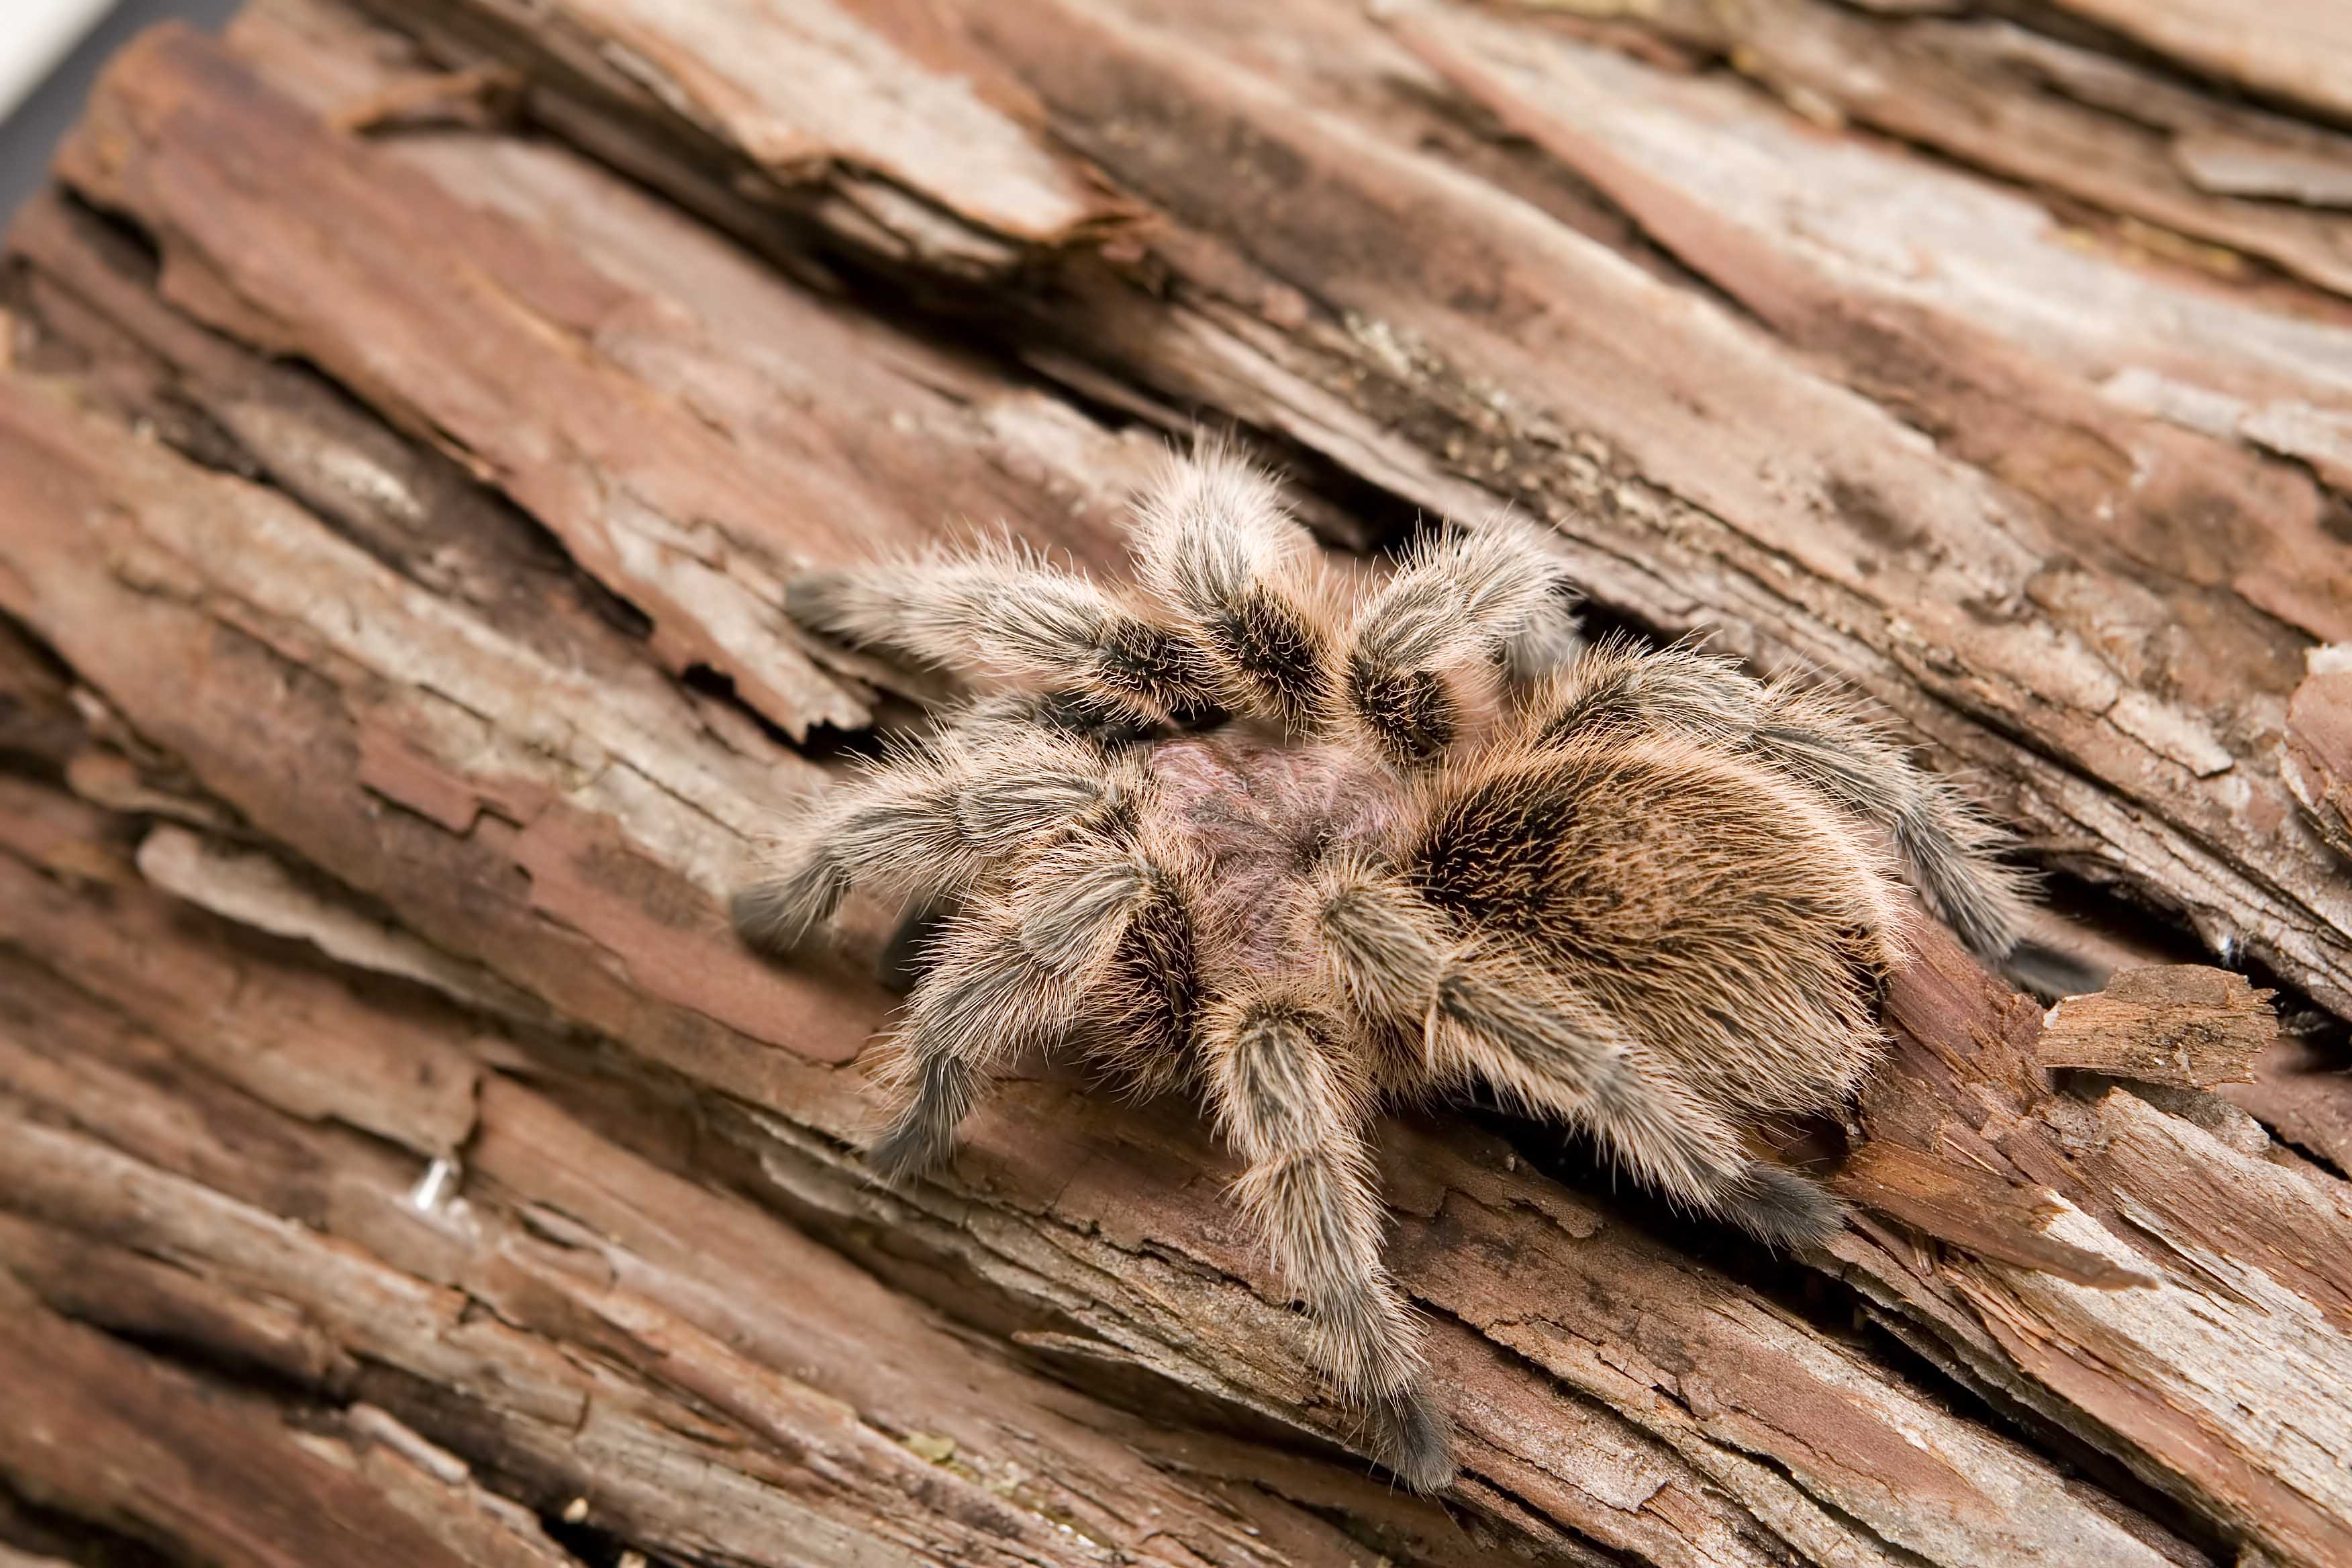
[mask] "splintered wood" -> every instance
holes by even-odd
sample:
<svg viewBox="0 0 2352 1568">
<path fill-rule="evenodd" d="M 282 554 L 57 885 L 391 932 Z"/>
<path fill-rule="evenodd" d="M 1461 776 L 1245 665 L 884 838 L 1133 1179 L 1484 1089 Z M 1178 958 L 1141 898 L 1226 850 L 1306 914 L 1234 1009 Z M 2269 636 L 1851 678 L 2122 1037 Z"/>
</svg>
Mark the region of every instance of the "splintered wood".
<svg viewBox="0 0 2352 1568">
<path fill-rule="evenodd" d="M 2352 42 L 2326 4 L 1702 4 L 722 0 L 255 0 L 222 41 L 162 28 L 112 63 L 44 195 L 11 226 L 0 318 L 0 1562 L 1320 1565 L 2328 1565 L 2352 1562 Z M 2215 959 L 2099 976 L 2047 1010 L 1926 927 L 1886 989 L 1890 1045 L 1847 1136 L 1791 1143 L 1856 1209 L 1822 1254 L 1776 1258 L 1618 1189 L 1552 1129 L 1434 1112 L 1381 1125 L 1392 1259 L 1428 1325 L 1465 1474 L 1443 1500 L 1406 1496 L 1365 1460 L 1367 1433 L 1307 1371 L 1307 1329 L 1223 1195 L 1235 1169 L 1188 1103 L 1119 1104 L 1055 1064 L 1022 1067 L 939 1179 L 885 1191 L 859 1162 L 877 1111 L 860 1058 L 892 1007 L 860 951 L 779 969 L 740 948 L 723 909 L 777 815 L 842 767 L 841 734 L 906 722 L 927 680 L 803 637 L 779 607 L 796 573 L 999 527 L 1087 567 L 1117 566 L 1119 512 L 1165 440 L 1228 428 L 1288 470 L 1296 503 L 1343 565 L 1433 515 L 1510 506 L 1552 525 L 1602 619 L 1854 685 L 1939 767 L 1959 769 L 2102 931 L 2081 949 Z"/>
</svg>

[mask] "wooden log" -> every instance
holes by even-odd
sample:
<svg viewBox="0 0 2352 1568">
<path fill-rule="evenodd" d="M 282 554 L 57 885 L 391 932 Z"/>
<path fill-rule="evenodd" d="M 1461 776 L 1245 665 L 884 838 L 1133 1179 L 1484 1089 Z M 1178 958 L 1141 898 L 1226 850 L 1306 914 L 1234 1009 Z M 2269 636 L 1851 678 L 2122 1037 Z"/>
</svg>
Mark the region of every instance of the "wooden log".
<svg viewBox="0 0 2352 1568">
<path fill-rule="evenodd" d="M 2324 1042 L 2287 1034 L 2255 1064 L 2253 1083 L 2223 1087 L 2222 1098 L 2260 1119 L 2284 1141 L 2307 1150 L 2342 1170 L 2352 1163 L 2352 1081 L 2347 1079 L 2336 1051 Z"/>
<path fill-rule="evenodd" d="M 7 1489 L 186 1558 L 312 1561 L 344 1529 L 458 1560 L 1068 1563 L 2329 1563 L 2352 1556 L 2352 1216 L 2344 1183 L 2214 1096 L 2050 1083 L 2042 1012 L 1930 932 L 1887 995 L 1894 1046 L 1832 1179 L 1864 1212 L 1825 1253 L 1783 1261 L 1615 1194 L 1542 1130 L 1434 1116 L 1381 1126 L 1394 1256 L 1452 1398 L 1465 1479 L 1442 1503 L 1400 1496 L 1349 1453 L 1363 1434 L 1305 1369 L 1304 1328 L 1220 1193 L 1234 1169 L 1187 1106 L 1108 1104 L 1051 1064 L 1025 1064 L 940 1179 L 887 1194 L 856 1159 L 874 1108 L 855 1059 L 889 1005 L 855 962 L 767 969 L 732 942 L 719 911 L 772 812 L 826 776 L 807 741 L 926 694 L 919 681 L 802 640 L 774 608 L 791 572 L 997 515 L 1096 565 L 1171 406 L 1233 419 L 1304 461 L 1300 496 L 1335 544 L 1375 538 L 1405 502 L 1464 510 L 1505 496 L 1554 521 L 1608 610 L 1857 678 L 2046 833 L 2042 855 L 2191 913 L 2338 1006 L 2352 924 L 2277 743 L 2309 642 L 2343 614 L 2326 470 L 2249 431 L 2335 397 L 2324 353 L 2153 357 L 2147 312 L 2265 331 L 2319 308 L 2275 279 L 2221 298 L 2107 254 L 2077 278 L 2032 236 L 1950 250 L 1949 277 L 1891 283 L 1857 256 L 1856 180 L 1945 181 L 1880 148 L 1809 148 L 1769 103 L 1472 11 L 1216 5 L 1172 18 L 1031 4 L 843 30 L 829 9 L 717 5 L 698 35 L 658 7 L 435 2 L 397 15 L 437 56 L 325 0 L 262 0 L 223 48 L 167 31 L 117 62 L 47 200 L 12 232 L 12 355 L 0 382 L 2 695 L 0 899 L 0 1268 L 42 1426 L 0 1453 Z M 488 52 L 551 138 L 482 115 L 342 113 Z M 2057 332 L 1983 302 L 2131 283 L 2131 309 Z M 2236 412 L 2188 424 L 2112 374 L 2142 363 Z M 744 75 L 761 58 L 856 68 L 803 101 Z M 2304 1148 L 2341 1161 L 2312 1099 L 2248 1100 Z M 2166 531 L 2211 493 L 2243 542 L 2201 554 Z M 1717 185 L 1706 155 L 1755 137 L 1776 150 L 1744 192 Z M 898 81 L 915 132 L 812 106 L 870 103 Z M 1764 210 L 1783 177 L 1821 191 L 1811 230 Z M 261 1473 L 207 1489 L 203 1464 L 229 1442 Z M 119 1437 L 162 1482 L 132 1488 L 101 1457 Z"/>
<path fill-rule="evenodd" d="M 557 812 L 571 837 L 510 867 L 566 900 L 485 898 L 516 879 L 475 858 L 513 839 L 486 811 L 453 826 L 385 804 L 357 776 L 358 725 L 425 700 L 358 664 L 365 642 L 398 632 L 398 579 L 269 492 L 189 468 L 22 381 L 0 395 L 10 473 L 42 473 L 49 525 L 11 532 L 10 574 L 41 584 L 44 603 L 11 602 L 118 699 L 141 733 L 202 749 L 190 772 L 231 792 L 238 816 L 362 889 L 440 946 L 473 953 L 571 1026 L 594 1029 L 726 1096 L 702 1110 L 752 1163 L 747 1177 L 862 1255 L 877 1227 L 934 1262 L 909 1287 L 970 1309 L 975 1279 L 1015 1322 L 1045 1313 L 1056 1360 L 1136 1370 L 1346 1439 L 1355 1429 L 1305 1375 L 1303 1337 L 1216 1192 L 1229 1168 L 1188 1120 L 1102 1106 L 1066 1082 L 1015 1087 L 976 1135 L 957 1180 L 902 1202 L 872 1190 L 847 1149 L 867 1115 L 858 1086 L 820 1064 L 860 1044 L 877 1014 L 856 1011 L 856 990 L 782 976 L 731 1000 L 758 1038 L 719 1022 L 737 958 L 709 895 L 664 862 L 694 848 L 668 799 L 594 785 L 529 819 L 526 837 Z M 2037 1498 L 2027 1525 L 2113 1562 L 2152 1561 L 2137 1535 L 2070 1500 L 2053 1471 L 1996 1435 L 1946 1415 L 1868 1358 L 1777 1314 L 1748 1289 L 1526 1173 L 1505 1148 L 1463 1134 L 1400 1130 L 1389 1165 L 1405 1228 L 1397 1244 L 1418 1296 L 1444 1311 L 1438 1348 L 1488 1477 L 1467 1493 L 1496 1535 L 1574 1553 L 1575 1532 L 1660 1560 L 1767 1561 L 1744 1541 L 1753 1514 L 1819 1553 L 1884 1552 L 1880 1534 L 1957 1563 L 2015 1538 L 2017 1488 Z M 301 1074 L 281 1059 L 287 1037 L 241 1008 L 201 1036 L 217 1066 L 300 1110 L 318 1085 L 342 1086 L 346 1117 L 397 1139 L 420 1158 L 446 1144 L 353 1066 Z M 194 984 L 160 965 L 125 910 L 94 932 L 21 882 L 11 942 L 97 942 L 72 973 L 80 989 L 182 1015 Z M 283 683 L 286 651 L 307 646 L 310 702 L 257 702 L 205 745 L 201 704 L 185 687 L 155 695 L 187 710 L 185 729 L 146 703 L 153 659 L 188 662 L 222 701 L 247 686 L 222 664 L 252 661 Z M 1612 1355 L 1586 1352 L 1596 1321 L 1561 1341 L 1518 1308 L 1533 1273 L 1546 1300 L 1622 1301 Z M 1656 1388 L 1686 1356 L 1722 1370 L 1774 1365 L 1775 1376 L 1709 1394 L 1696 1413 Z M 1853 1485 L 1916 1450 L 1902 1432 L 1924 1437 L 1954 1486 L 1916 1510 L 1894 1474 Z M 496 661 L 468 683 L 458 662 L 436 673 L 436 699 L 476 714 L 498 712 Z M 74 631 L 140 622 L 144 652 L 130 673 Z M 474 789 L 520 765 L 520 747 L 437 758 Z M 666 777 L 722 761 L 709 735 L 671 725 Z M 245 585 L 234 594 L 157 595 L 152 584 L 222 567 Z M 261 574 L 282 569 L 299 598 L 262 605 Z M 79 519 L 142 518 L 120 538 L 91 540 Z M 1816 1419 L 1776 1407 L 1792 1380 L 1811 1394 Z M 493 658 L 496 635 L 476 621 L 468 659 Z M 112 559 L 146 563 L 138 588 L 111 574 Z M 34 854 L 69 857 L 54 833 L 36 833 Z M 444 1069 L 432 1081 L 462 1100 L 462 1078 Z M 541 761 L 585 775 L 578 752 Z M 1830 1410 L 1846 1412 L 1834 1436 L 1817 1426 Z M 1660 1333 L 1683 1348 L 1658 1364 Z M 1563 1427 L 1561 1382 L 1578 1396 Z M 29 522 L 35 496 L 9 494 Z"/>
<path fill-rule="evenodd" d="M 2308 673 L 2296 689 L 2287 713 L 2284 773 L 2287 783 L 2315 826 L 2336 851 L 2352 858 L 2352 658 L 2339 643 L 2308 650 Z"/>
<path fill-rule="evenodd" d="M 12 1421 L 0 1439 L 0 1459 L 19 1487 L 66 1500 L 98 1518 L 121 1520 L 173 1550 L 221 1561 L 293 1565 L 379 1552 L 433 1568 L 495 1559 L 463 1556 L 433 1530 L 449 1512 L 435 1508 L 421 1521 L 307 1445 L 268 1402 L 210 1392 L 94 1331 L 75 1326 L 48 1311 L 21 1286 L 0 1281 L 0 1362 L 20 1410 L 39 1413 L 33 1422 Z"/>
</svg>

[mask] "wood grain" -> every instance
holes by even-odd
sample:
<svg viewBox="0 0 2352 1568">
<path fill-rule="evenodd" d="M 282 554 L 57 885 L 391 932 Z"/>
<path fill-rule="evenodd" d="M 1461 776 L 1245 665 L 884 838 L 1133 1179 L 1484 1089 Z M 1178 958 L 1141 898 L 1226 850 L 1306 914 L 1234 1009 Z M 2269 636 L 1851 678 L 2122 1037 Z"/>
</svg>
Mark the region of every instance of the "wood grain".
<svg viewBox="0 0 2352 1568">
<path fill-rule="evenodd" d="M 2189 5 L 2056 34 L 1946 6 L 1645 7 L 1572 19 L 1435 4 L 819 5 L 257 0 L 223 44 L 166 29 L 114 63 L 47 197 L 10 231 L 0 445 L 0 1356 L 31 1422 L 0 1423 L 0 1552 L 58 1555 L 60 1522 L 173 1561 L 835 1563 L 2329 1564 L 2352 1559 L 2352 1230 L 2337 1025 L 2352 983 L 2334 656 L 2347 633 L 2345 308 L 2328 178 L 2342 134 L 2277 52 L 2216 53 Z M 803 639 L 776 608 L 793 572 L 992 525 L 1116 570 L 1118 511 L 1163 439 L 1202 420 L 1278 457 L 1338 561 L 1433 512 L 1509 502 L 1551 523 L 1605 616 L 1854 682 L 2029 832 L 2039 864 L 2129 894 L 2100 953 L 2203 943 L 2294 988 L 2287 1035 L 2237 976 L 2132 978 L 2049 1016 L 1929 929 L 1887 986 L 1891 1049 L 1849 1129 L 1792 1142 L 1856 1207 L 1831 1248 L 1780 1259 L 1617 1191 L 1553 1131 L 1449 1110 L 1381 1124 L 1392 1252 L 1450 1396 L 1465 1479 L 1439 1501 L 1396 1493 L 1305 1357 L 1305 1327 L 1223 1194 L 1235 1169 L 1188 1104 L 1109 1102 L 1063 1064 L 1023 1063 L 940 1179 L 885 1192 L 857 1158 L 876 1110 L 858 1058 L 893 1002 L 864 976 L 880 910 L 831 959 L 772 969 L 740 950 L 720 911 L 775 813 L 837 772 L 841 732 L 905 721 L 930 682 Z M 2068 177 L 2036 127 L 2085 137 Z"/>
</svg>

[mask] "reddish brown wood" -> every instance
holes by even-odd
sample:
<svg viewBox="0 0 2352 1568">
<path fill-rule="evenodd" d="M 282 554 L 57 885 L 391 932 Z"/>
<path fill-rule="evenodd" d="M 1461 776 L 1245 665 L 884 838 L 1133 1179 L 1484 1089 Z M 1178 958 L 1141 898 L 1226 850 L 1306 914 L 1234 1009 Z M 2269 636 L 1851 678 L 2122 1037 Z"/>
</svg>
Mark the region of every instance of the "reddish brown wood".
<svg viewBox="0 0 2352 1568">
<path fill-rule="evenodd" d="M 0 1360 L 32 1421 L 0 1422 L 0 1552 L 57 1552 L 60 1527 L 116 1532 L 186 1561 L 705 1561 L 750 1563 L 2332 1563 L 2352 1558 L 2352 1236 L 2337 1037 L 2310 1009 L 2352 996 L 2332 654 L 2347 632 L 2344 210 L 2327 205 L 2342 137 L 2274 45 L 2217 56 L 2187 5 L 2105 25 L 2256 92 L 2252 108 L 2095 32 L 1898 5 L 1634 7 L 1598 23 L 1443 5 L 994 5 L 432 0 L 369 17 L 333 0 L 258 0 L 223 45 L 167 30 L 116 62 L 47 196 L 11 230 L 0 466 Z M 1451 1396 L 1466 1476 L 1443 1503 L 1398 1495 L 1355 1454 L 1359 1426 L 1305 1370 L 1304 1329 L 1222 1194 L 1234 1168 L 1187 1105 L 1108 1103 L 1065 1068 L 1024 1063 L 940 1180 L 884 1193 L 856 1155 L 876 1110 L 857 1058 L 891 1003 L 860 973 L 883 911 L 866 910 L 837 961 L 772 970 L 737 947 L 719 912 L 775 811 L 827 778 L 825 728 L 903 721 L 924 681 L 803 640 L 775 608 L 791 572 L 991 523 L 1108 566 L 1118 511 L 1160 441 L 1198 414 L 1291 460 L 1300 504 L 1338 548 L 1382 538 L 1411 510 L 1514 502 L 1555 524 L 1604 611 L 1857 682 L 2037 834 L 2036 858 L 2124 888 L 2302 990 L 2285 1037 L 2252 999 L 2130 977 L 2050 1016 L 1927 930 L 1887 995 L 1892 1047 L 1850 1137 L 1806 1144 L 1858 1214 L 1826 1253 L 1777 1260 L 1616 1192 L 1542 1130 L 1433 1115 L 1381 1127 L 1394 1254 Z M 2090 954 L 2179 942 L 2154 917 Z"/>
</svg>

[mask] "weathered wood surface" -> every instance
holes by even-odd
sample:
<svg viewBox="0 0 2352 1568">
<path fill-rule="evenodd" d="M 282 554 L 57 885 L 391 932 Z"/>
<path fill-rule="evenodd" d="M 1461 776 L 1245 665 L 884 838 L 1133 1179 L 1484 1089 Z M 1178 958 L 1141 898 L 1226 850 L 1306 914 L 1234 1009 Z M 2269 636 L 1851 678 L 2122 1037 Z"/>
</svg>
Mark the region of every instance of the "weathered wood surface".
<svg viewBox="0 0 2352 1568">
<path fill-rule="evenodd" d="M 1014 349 L 1087 395 L 1202 406 L 1271 430 L 1417 506 L 1453 511 L 1507 499 L 1558 524 L 1599 601 L 1667 630 L 1702 627 L 1767 663 L 1823 667 L 1874 693 L 1950 755 L 1999 779 L 2063 864 L 2183 911 L 2220 949 L 2250 952 L 2336 1005 L 2352 1005 L 2352 900 L 2280 778 L 2275 745 L 2307 637 L 2336 637 L 2352 612 L 2352 544 L 2340 538 L 2352 392 L 2352 315 L 2315 289 L 2216 289 L 2192 263 L 2252 265 L 2224 243 L 2189 243 L 2114 195 L 2135 226 L 2070 227 L 2029 196 L 1858 138 L 1834 139 L 1757 92 L 1460 7 L 1294 4 L 1062 8 L 1042 4 L 971 5 L 965 24 L 1044 103 L 1054 149 L 1074 149 L 1160 209 L 1160 221 L 1109 244 L 1037 258 L 1056 286 L 987 293 L 987 309 L 1029 308 Z M 433 0 L 391 11 L 456 59 L 549 65 L 541 32 L 504 5 Z M 689 132 L 685 89 L 657 70 L 593 83 L 551 68 L 543 101 L 562 124 L 598 114 Z M 1906 49 L 1911 20 L 1864 24 L 1825 0 L 1754 28 L 1781 41 L 1866 27 L 1851 48 Z M 1662 5 L 1640 33 L 1675 53 L 1710 44 L 1747 65 L 1750 41 Z M 813 239 L 952 295 L 958 278 L 826 228 Z M 765 247 L 785 205 L 735 203 L 712 213 Z M 906 174 L 930 199 L 953 201 L 951 163 Z M 596 29 L 605 7 L 562 5 L 565 26 Z M 2347 243 L 2344 215 L 2317 214 L 2330 253 Z M 2002 26 L 1948 23 L 1988 48 Z M 1818 110 L 1819 87 L 1791 79 L 1787 89 Z M 1543 155 L 1490 139 L 1497 121 Z M 660 184 L 666 165 L 639 156 L 626 165 Z M 2004 177 L 2047 173 L 1986 159 Z"/>
<path fill-rule="evenodd" d="M 0 1359 L 34 1420 L 0 1423 L 0 1540 L 36 1552 L 127 1538 L 188 1560 L 318 1563 L 391 1542 L 414 1562 L 1003 1563 L 2330 1563 L 2352 1560 L 2352 1220 L 2338 1030 L 2285 1036 L 2228 1095 L 2047 1077 L 2042 1009 L 1934 942 L 1890 989 L 1896 1047 L 1833 1178 L 1865 1213 L 1827 1255 L 1776 1261 L 1616 1194 L 1537 1130 L 1424 1119 L 1383 1129 L 1397 1260 L 1455 1399 L 1465 1480 L 1442 1503 L 1402 1496 L 1348 1453 L 1354 1426 L 1304 1371 L 1303 1331 L 1220 1196 L 1231 1168 L 1185 1106 L 1109 1104 L 1039 1063 L 979 1120 L 951 1176 L 894 1195 L 862 1179 L 863 1047 L 889 1005 L 854 963 L 770 970 L 735 947 L 719 911 L 771 812 L 824 779 L 822 731 L 901 712 L 902 678 L 802 640 L 773 607 L 791 572 L 1000 520 L 1093 564 L 1114 559 L 1116 509 L 1166 428 L 1230 421 L 1293 463 L 1307 514 L 1342 548 L 1433 510 L 1513 501 L 1555 522 L 1606 612 L 1861 683 L 2033 830 L 2043 864 L 2126 890 L 2338 1011 L 2352 991 L 2334 666 L 2307 648 L 2352 637 L 2343 435 L 2352 405 L 2346 213 L 2158 179 L 2150 138 L 2253 140 L 2324 191 L 2341 139 L 2273 58 L 2217 65 L 2180 5 L 2140 40 L 2271 99 L 2257 111 L 2087 35 L 1889 7 L 1645 8 L 1601 24 L 1416 5 L 870 6 L 435 0 L 368 19 L 325 0 L 259 0 L 223 46 L 166 31 L 116 63 L 46 198 L 14 226 L 0 455 Z M 1900 66 L 2026 115 L 2014 132 L 1922 91 L 1907 125 L 1855 85 Z M 2035 171 L 2032 128 L 2063 112 L 2108 139 L 2073 183 Z"/>
</svg>

